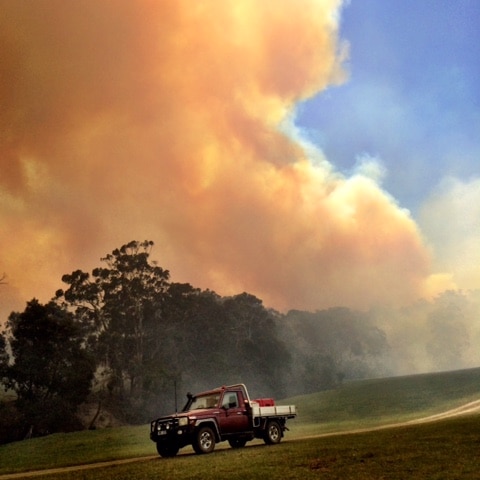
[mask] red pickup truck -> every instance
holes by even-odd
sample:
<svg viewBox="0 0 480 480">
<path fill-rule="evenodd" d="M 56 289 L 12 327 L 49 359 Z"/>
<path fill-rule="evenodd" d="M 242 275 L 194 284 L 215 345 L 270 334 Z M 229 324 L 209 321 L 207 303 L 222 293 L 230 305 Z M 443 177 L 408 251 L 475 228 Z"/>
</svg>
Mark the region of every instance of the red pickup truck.
<svg viewBox="0 0 480 480">
<path fill-rule="evenodd" d="M 280 442 L 286 429 L 286 420 L 296 417 L 296 409 L 294 405 L 284 406 L 276 406 L 273 399 L 261 399 L 251 400 L 244 384 L 221 387 L 194 395 L 188 394 L 188 400 L 182 412 L 159 418 L 151 422 L 150 439 L 156 443 L 158 453 L 163 457 L 173 457 L 178 453 L 179 449 L 187 445 L 191 445 L 197 454 L 212 453 L 217 442 L 228 441 L 232 448 L 241 448 L 249 441 L 255 438 L 263 439 L 267 444 L 275 444 Z"/>
</svg>

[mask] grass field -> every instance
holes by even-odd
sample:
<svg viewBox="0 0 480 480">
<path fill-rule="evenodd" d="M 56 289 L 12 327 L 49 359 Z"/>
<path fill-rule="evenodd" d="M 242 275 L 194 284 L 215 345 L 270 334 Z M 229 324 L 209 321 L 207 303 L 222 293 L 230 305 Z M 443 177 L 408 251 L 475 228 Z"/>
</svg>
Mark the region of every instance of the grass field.
<svg viewBox="0 0 480 480">
<path fill-rule="evenodd" d="M 258 443 L 239 450 L 218 447 L 218 451 L 208 456 L 194 456 L 190 448 L 182 449 L 183 454 L 173 459 L 162 459 L 156 456 L 154 444 L 148 438 L 149 426 L 130 427 L 56 435 L 0 446 L 0 474 L 19 472 L 151 455 L 151 459 L 142 462 L 75 472 L 65 472 L 60 475 L 43 475 L 34 478 L 95 479 L 122 479 L 173 478 L 180 479 L 215 478 L 244 479 L 267 478 L 302 479 L 306 478 L 349 479 L 479 479 L 480 416 L 475 415 L 426 424 L 355 434 L 349 434 L 318 438 L 302 439 L 303 436 L 396 423 L 437 413 L 480 398 L 480 369 L 465 371 L 397 378 L 350 382 L 340 389 L 286 400 L 298 404 L 299 417 L 290 423 L 291 430 L 281 444 L 271 447 Z"/>
<path fill-rule="evenodd" d="M 335 432 L 403 422 L 439 413 L 472 401 L 480 399 L 480 368 L 466 370 L 389 378 L 348 382 L 341 388 L 304 396 L 286 399 L 285 402 L 296 404 L 300 413 L 292 428 L 296 435 L 313 435 L 321 433 Z"/>
<path fill-rule="evenodd" d="M 88 480 L 92 479 L 119 480 L 174 479 L 178 480 L 197 479 L 261 480 L 269 479 L 302 480 L 314 479 L 339 480 L 426 480 L 478 480 L 480 469 L 480 415 L 416 426 L 396 428 L 369 433 L 344 435 L 305 440 L 290 440 L 275 446 L 250 446 L 240 450 L 224 449 L 207 456 L 188 454 L 171 459 L 156 458 L 139 463 L 54 475 L 40 475 L 38 479 Z"/>
</svg>

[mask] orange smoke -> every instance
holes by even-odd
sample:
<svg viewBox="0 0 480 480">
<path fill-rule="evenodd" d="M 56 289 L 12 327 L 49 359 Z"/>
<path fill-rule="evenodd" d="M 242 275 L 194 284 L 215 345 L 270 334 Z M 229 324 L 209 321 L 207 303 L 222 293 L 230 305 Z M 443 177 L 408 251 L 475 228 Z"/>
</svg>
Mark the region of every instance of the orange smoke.
<svg viewBox="0 0 480 480">
<path fill-rule="evenodd" d="M 340 66 L 345 52 L 337 37 L 340 0 L 275 1 L 233 0 L 195 2 L 175 0 L 111 1 L 3 0 L 0 21 L 1 54 L 0 79 L 0 228 L 0 273 L 6 272 L 10 286 L 0 289 L 0 304 L 20 307 L 34 296 L 46 302 L 61 285 L 60 276 L 77 268 L 88 270 L 99 263 L 100 257 L 132 239 L 151 239 L 157 244 L 152 256 L 177 279 L 226 295 L 248 290 L 273 307 L 314 309 L 337 305 L 364 307 L 381 302 L 405 302 L 422 294 L 430 273 L 429 256 L 413 220 L 372 181 L 364 177 L 341 178 L 325 161 L 312 163 L 302 145 L 279 127 L 298 102 L 345 78 Z"/>
</svg>

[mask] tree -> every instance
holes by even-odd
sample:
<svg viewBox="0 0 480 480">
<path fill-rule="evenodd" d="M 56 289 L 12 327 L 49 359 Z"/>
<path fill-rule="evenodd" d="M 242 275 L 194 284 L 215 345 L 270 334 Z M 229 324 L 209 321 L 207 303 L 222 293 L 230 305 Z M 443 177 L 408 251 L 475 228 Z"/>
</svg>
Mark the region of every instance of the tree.
<svg viewBox="0 0 480 480">
<path fill-rule="evenodd" d="M 223 304 L 227 320 L 226 324 L 222 329 L 229 328 L 228 334 L 224 338 L 233 342 L 228 348 L 230 352 L 229 357 L 233 359 L 232 368 L 237 371 L 239 377 L 246 378 L 251 386 L 256 387 L 262 391 L 268 390 L 273 395 L 283 395 L 285 391 L 284 381 L 291 368 L 291 355 L 285 344 L 279 337 L 279 331 L 275 321 L 278 314 L 265 308 L 261 300 L 253 295 L 244 293 L 225 299 Z"/>
<path fill-rule="evenodd" d="M 84 401 L 90 390 L 94 369 L 94 362 L 85 349 L 82 332 L 69 312 L 52 302 L 43 305 L 35 299 L 27 303 L 24 313 L 14 312 L 10 315 L 0 343 L 4 353 L 0 356 L 1 370 L 5 387 L 13 390 L 17 394 L 16 406 L 36 434 L 70 429 L 76 426 L 75 414 L 77 406 Z M 5 353 L 8 345 L 11 352 L 12 362 L 8 363 Z"/>
<path fill-rule="evenodd" d="M 361 378 L 385 373 L 383 364 L 388 353 L 388 345 L 386 336 L 384 332 L 372 324 L 367 314 L 345 308 L 332 308 L 315 312 L 308 312 L 292 310 L 282 320 L 282 335 L 292 351 L 294 375 L 291 380 L 292 394 L 316 391 L 333 388 L 345 378 Z"/>
<path fill-rule="evenodd" d="M 88 343 L 95 352 L 98 366 L 103 366 L 106 377 L 106 386 L 111 395 L 118 400 L 127 400 L 126 408 L 130 411 L 143 409 L 143 395 L 147 381 L 151 386 L 151 376 L 147 375 L 147 368 L 155 368 L 149 356 L 151 339 L 158 342 L 162 335 L 163 304 L 168 286 L 169 272 L 148 260 L 154 243 L 150 241 L 132 241 L 101 259 L 107 266 L 93 269 L 92 275 L 79 271 L 63 276 L 62 280 L 70 286 L 66 291 L 60 290 L 56 293 L 57 301 L 73 310 L 79 323 L 85 327 L 89 333 Z"/>
<path fill-rule="evenodd" d="M 188 284 L 173 283 L 169 286 L 163 309 L 165 317 L 163 336 L 156 341 L 161 345 L 160 351 L 156 346 L 157 353 L 151 358 L 168 357 L 177 377 L 182 376 L 187 378 L 189 383 L 199 378 L 212 379 L 217 378 L 225 373 L 226 360 L 224 354 L 225 339 L 223 335 L 225 318 L 220 296 L 209 290 L 203 291 Z M 188 388 L 192 388 L 190 384 Z"/>
<path fill-rule="evenodd" d="M 0 383 L 5 382 L 5 377 L 9 364 L 9 356 L 7 348 L 7 341 L 5 336 L 5 332 L 2 334 L 0 334 Z"/>
</svg>

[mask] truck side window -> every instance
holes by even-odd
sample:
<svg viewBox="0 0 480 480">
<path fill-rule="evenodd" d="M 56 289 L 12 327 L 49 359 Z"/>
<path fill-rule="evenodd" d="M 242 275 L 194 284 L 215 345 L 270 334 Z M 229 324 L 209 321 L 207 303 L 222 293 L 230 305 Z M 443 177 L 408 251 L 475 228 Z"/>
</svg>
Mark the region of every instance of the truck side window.
<svg viewBox="0 0 480 480">
<path fill-rule="evenodd" d="M 237 393 L 228 393 L 224 396 L 223 400 L 222 407 L 227 408 L 237 408 L 238 406 L 238 400 Z"/>
</svg>

